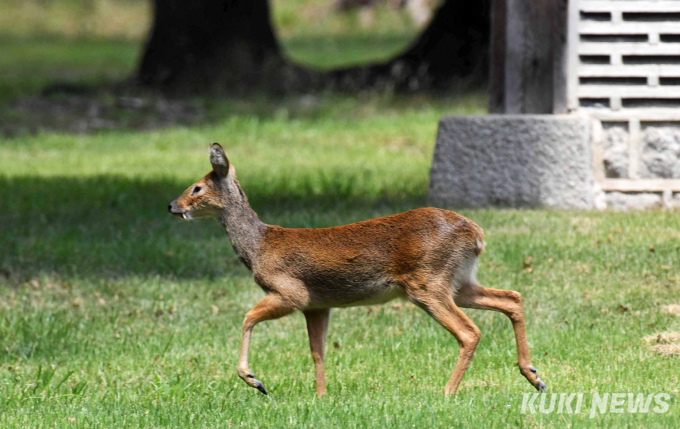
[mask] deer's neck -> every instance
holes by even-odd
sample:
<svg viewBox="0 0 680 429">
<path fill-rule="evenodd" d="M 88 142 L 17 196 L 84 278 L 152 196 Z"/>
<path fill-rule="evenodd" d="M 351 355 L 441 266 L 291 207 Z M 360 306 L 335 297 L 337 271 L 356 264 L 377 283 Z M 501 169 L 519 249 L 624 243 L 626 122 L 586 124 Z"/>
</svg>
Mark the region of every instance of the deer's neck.
<svg viewBox="0 0 680 429">
<path fill-rule="evenodd" d="M 263 239 L 266 224 L 259 220 L 257 215 L 250 206 L 245 195 L 241 189 L 235 178 L 227 186 L 227 191 L 225 195 L 226 208 L 219 213 L 219 222 L 224 228 L 235 251 L 239 259 L 251 270 L 256 258 Z"/>
</svg>

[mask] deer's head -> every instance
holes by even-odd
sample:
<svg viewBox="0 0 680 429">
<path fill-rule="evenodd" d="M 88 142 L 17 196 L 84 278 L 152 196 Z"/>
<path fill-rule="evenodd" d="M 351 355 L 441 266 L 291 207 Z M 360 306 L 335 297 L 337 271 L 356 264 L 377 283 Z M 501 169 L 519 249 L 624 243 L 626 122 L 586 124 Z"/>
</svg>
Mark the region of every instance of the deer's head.
<svg viewBox="0 0 680 429">
<path fill-rule="evenodd" d="M 210 160 L 213 170 L 186 190 L 183 194 L 169 204 L 168 211 L 174 215 L 187 219 L 211 216 L 215 217 L 229 205 L 229 192 L 239 188 L 235 181 L 233 167 L 231 168 L 228 160 L 222 147 L 217 143 L 213 143 L 210 147 Z"/>
</svg>

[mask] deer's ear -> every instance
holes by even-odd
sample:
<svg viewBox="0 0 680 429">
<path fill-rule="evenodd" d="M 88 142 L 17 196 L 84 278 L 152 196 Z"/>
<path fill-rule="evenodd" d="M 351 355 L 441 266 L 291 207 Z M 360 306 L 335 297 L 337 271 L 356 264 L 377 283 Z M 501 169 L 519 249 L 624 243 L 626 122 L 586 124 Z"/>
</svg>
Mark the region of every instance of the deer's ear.
<svg viewBox="0 0 680 429">
<path fill-rule="evenodd" d="M 223 177 L 227 177 L 229 170 L 229 162 L 227 158 L 223 148 L 218 143 L 214 143 L 210 145 L 210 161 L 212 165 L 214 171 L 218 176 Z"/>
</svg>

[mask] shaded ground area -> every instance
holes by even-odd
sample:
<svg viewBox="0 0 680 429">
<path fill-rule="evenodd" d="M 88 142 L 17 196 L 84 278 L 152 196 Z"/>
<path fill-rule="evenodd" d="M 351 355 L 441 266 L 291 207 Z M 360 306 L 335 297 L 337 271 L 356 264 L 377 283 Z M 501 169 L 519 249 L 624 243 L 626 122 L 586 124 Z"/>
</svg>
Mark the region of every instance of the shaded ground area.
<svg viewBox="0 0 680 429">
<path fill-rule="evenodd" d="M 7 107 L 11 111 L 7 118 L 1 118 L 0 132 L 6 135 L 12 135 L 42 131 L 61 131 L 73 133 L 83 133 L 119 129 L 137 129 L 141 130 L 199 123 L 208 120 L 204 103 L 187 100 L 169 100 L 158 97 L 153 98 L 129 96 L 98 98 L 68 95 L 69 90 L 59 95 L 57 88 L 51 88 L 51 92 L 57 92 L 56 96 L 23 98 Z"/>
<path fill-rule="evenodd" d="M 281 97 L 261 94 L 249 97 L 217 98 L 196 97 L 186 98 L 174 98 L 142 91 L 95 89 L 68 85 L 52 88 L 44 96 L 22 98 L 4 105 L 0 113 L 0 135 L 15 137 L 42 132 L 60 132 L 83 134 L 117 130 L 135 130 L 139 131 L 206 124 L 218 124 L 226 119 L 245 116 L 262 118 L 311 119 L 323 118 L 330 115 L 344 119 L 354 119 L 366 114 L 372 115 L 381 110 L 394 114 L 402 112 L 437 110 L 443 112 L 454 106 L 462 105 L 470 111 L 479 112 L 486 108 L 486 93 L 476 88 L 463 87 L 459 90 L 442 96 L 420 94 L 407 96 L 376 92 L 366 92 L 359 94 L 312 93 Z"/>
</svg>

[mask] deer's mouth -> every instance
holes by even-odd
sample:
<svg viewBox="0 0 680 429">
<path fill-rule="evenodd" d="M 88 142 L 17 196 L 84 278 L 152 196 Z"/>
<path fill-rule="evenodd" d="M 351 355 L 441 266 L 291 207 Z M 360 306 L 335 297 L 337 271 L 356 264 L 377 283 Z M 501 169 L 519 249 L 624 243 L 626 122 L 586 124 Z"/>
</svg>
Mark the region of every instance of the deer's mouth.
<svg viewBox="0 0 680 429">
<path fill-rule="evenodd" d="M 186 211 L 170 211 L 170 213 L 174 216 L 179 217 L 183 219 L 188 220 L 192 219 L 190 212 Z"/>
<path fill-rule="evenodd" d="M 188 210 L 185 210 L 181 208 L 177 205 L 176 201 L 174 201 L 168 205 L 168 210 L 172 215 L 183 218 L 183 219 L 187 220 L 191 219 L 191 215 Z"/>
</svg>

